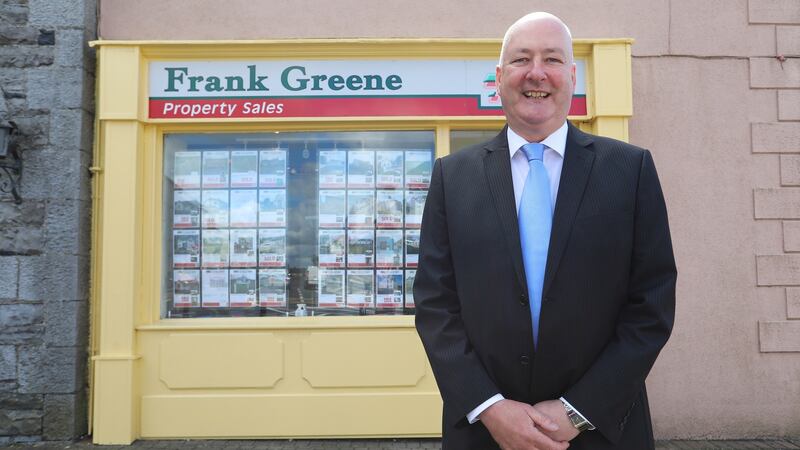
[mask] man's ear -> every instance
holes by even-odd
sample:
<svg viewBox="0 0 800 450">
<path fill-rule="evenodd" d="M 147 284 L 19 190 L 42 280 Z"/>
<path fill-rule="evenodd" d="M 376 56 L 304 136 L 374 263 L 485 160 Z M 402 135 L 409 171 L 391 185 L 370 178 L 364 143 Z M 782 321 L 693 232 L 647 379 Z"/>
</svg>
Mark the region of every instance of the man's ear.
<svg viewBox="0 0 800 450">
<path fill-rule="evenodd" d="M 571 71 L 571 76 L 573 87 L 573 95 L 575 90 L 576 84 L 576 65 L 573 61 Z"/>
</svg>

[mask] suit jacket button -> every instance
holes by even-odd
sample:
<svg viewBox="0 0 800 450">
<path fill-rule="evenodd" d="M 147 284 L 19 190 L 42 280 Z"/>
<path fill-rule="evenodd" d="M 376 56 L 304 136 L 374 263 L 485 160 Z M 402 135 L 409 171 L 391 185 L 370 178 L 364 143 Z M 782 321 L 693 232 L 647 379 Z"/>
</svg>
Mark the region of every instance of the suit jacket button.
<svg viewBox="0 0 800 450">
<path fill-rule="evenodd" d="M 528 306 L 529 302 L 526 294 L 521 294 L 519 298 L 519 301 L 522 306 Z"/>
<path fill-rule="evenodd" d="M 520 363 L 523 365 L 528 365 L 529 363 L 529 357 L 527 356 L 522 356 L 520 359 Z"/>
</svg>

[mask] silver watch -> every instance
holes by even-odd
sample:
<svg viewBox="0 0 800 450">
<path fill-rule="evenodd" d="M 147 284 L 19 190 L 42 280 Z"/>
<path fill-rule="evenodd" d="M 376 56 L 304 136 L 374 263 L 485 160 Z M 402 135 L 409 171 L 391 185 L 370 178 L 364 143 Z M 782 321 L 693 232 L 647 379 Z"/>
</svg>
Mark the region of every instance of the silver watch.
<svg viewBox="0 0 800 450">
<path fill-rule="evenodd" d="M 581 432 L 591 429 L 591 424 L 566 402 L 562 399 L 560 399 L 573 426 L 580 432 Z"/>
</svg>

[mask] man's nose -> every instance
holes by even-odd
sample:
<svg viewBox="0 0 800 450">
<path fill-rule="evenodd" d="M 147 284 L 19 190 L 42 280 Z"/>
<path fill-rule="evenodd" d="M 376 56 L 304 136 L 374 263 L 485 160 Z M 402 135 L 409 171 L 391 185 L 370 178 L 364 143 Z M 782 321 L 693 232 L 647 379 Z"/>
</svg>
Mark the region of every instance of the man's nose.
<svg viewBox="0 0 800 450">
<path fill-rule="evenodd" d="M 532 61 L 525 78 L 536 81 L 540 81 L 546 78 L 546 73 L 544 69 L 544 63 L 535 59 Z"/>
</svg>

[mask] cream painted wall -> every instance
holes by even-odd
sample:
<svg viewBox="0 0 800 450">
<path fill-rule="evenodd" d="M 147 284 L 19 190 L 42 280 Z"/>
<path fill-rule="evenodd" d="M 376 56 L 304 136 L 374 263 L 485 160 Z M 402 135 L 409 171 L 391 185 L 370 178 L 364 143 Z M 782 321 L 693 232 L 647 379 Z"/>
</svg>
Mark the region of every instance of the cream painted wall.
<svg viewBox="0 0 800 450">
<path fill-rule="evenodd" d="M 800 342 L 794 352 L 761 353 L 759 321 L 788 321 L 785 287 L 758 287 L 756 255 L 784 254 L 781 220 L 755 220 L 754 188 L 781 188 L 780 152 L 800 153 L 797 144 L 787 150 L 753 153 L 750 124 L 778 122 L 778 92 L 769 85 L 753 90 L 752 58 L 776 56 L 776 26 L 762 9 L 784 3 L 748 0 L 648 0 L 579 1 L 465 0 L 378 2 L 358 0 L 322 1 L 190 0 L 101 0 L 99 30 L 102 39 L 144 40 L 405 37 L 499 38 L 512 20 L 533 9 L 546 10 L 561 16 L 570 26 L 576 38 L 634 37 L 633 51 L 634 114 L 630 128 L 631 142 L 652 149 L 668 202 L 679 274 L 677 322 L 674 333 L 648 380 L 656 432 L 660 438 L 713 437 L 732 438 L 783 435 L 800 436 Z M 776 74 L 800 86 L 793 75 Z M 795 23 L 781 26 L 796 31 Z"/>
</svg>

